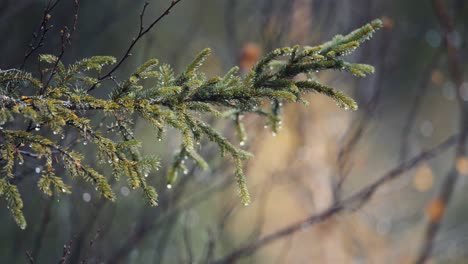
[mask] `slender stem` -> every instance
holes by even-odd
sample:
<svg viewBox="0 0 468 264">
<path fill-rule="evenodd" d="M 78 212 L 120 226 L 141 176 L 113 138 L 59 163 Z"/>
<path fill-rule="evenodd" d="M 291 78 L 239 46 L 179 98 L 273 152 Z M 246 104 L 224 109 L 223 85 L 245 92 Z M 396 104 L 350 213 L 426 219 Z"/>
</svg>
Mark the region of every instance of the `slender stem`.
<svg viewBox="0 0 468 264">
<path fill-rule="evenodd" d="M 126 59 L 132 55 L 131 53 L 134 47 L 144 35 L 145 35 L 160 21 L 166 16 L 170 14 L 172 8 L 173 8 L 182 0 L 172 0 L 171 3 L 163 13 L 158 17 L 145 29 L 143 23 L 145 12 L 149 3 L 146 1 L 140 14 L 140 24 L 138 33 L 136 37 L 132 41 L 127 49 L 124 54 L 115 66 L 106 74 L 98 79 L 98 82 L 89 88 L 87 92 L 90 92 L 96 88 L 99 83 L 111 77 L 114 72 L 126 61 Z"/>
</svg>

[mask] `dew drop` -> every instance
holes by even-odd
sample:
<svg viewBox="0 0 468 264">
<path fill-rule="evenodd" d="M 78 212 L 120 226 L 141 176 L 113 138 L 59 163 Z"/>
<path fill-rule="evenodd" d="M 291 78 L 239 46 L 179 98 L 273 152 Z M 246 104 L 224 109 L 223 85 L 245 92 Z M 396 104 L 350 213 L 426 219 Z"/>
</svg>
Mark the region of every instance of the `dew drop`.
<svg viewBox="0 0 468 264">
<path fill-rule="evenodd" d="M 39 174 L 40 172 L 41 174 L 42 168 L 40 167 L 36 167 L 35 170 L 35 172 Z"/>
<path fill-rule="evenodd" d="M 244 146 L 245 145 L 245 141 L 241 141 L 239 144 L 241 145 L 239 146 Z"/>
<path fill-rule="evenodd" d="M 56 135 L 58 134 L 58 131 L 53 131 L 53 134 Z"/>
<path fill-rule="evenodd" d="M 3 130 L 4 129 L 3 126 L 0 126 L 0 130 Z"/>
<path fill-rule="evenodd" d="M 89 193 L 85 192 L 86 193 L 83 193 L 82 197 L 83 201 L 88 202 L 92 201 L 91 200 L 91 195 Z"/>
<path fill-rule="evenodd" d="M 38 126 L 36 126 L 35 129 L 36 131 L 40 131 L 40 127 Z"/>
<path fill-rule="evenodd" d="M 150 175 L 148 173 L 144 173 L 144 177 L 148 177 Z"/>
<path fill-rule="evenodd" d="M 125 187 L 120 188 L 122 189 L 120 190 L 122 195 L 127 196 L 131 193 L 130 192 L 129 188 L 124 186 Z"/>
<path fill-rule="evenodd" d="M 189 174 L 188 173 L 188 170 L 184 170 L 183 173 L 185 175 Z"/>
<path fill-rule="evenodd" d="M 267 129 L 269 127 L 266 125 L 264 125 L 264 128 Z"/>
<path fill-rule="evenodd" d="M 62 192 L 65 193 L 66 191 L 66 189 L 62 188 Z"/>
<path fill-rule="evenodd" d="M 65 135 L 62 134 L 61 137 L 62 140 L 65 139 Z"/>
<path fill-rule="evenodd" d="M 114 162 L 118 162 L 119 160 L 120 159 L 116 157 L 114 160 L 116 161 Z"/>
<path fill-rule="evenodd" d="M 89 143 L 86 141 L 87 140 L 83 141 L 83 145 L 87 145 Z"/>
<path fill-rule="evenodd" d="M 249 203 L 244 203 L 244 206 L 249 206 Z"/>
<path fill-rule="evenodd" d="M 272 136 L 275 137 L 277 136 L 277 133 L 276 132 L 272 132 Z"/>
<path fill-rule="evenodd" d="M 172 187 L 172 185 L 171 184 L 167 184 L 166 188 L 167 186 L 167 189 L 171 189 Z"/>
<path fill-rule="evenodd" d="M 111 164 L 112 162 L 111 158 L 110 160 L 109 158 L 108 163 Z"/>
<path fill-rule="evenodd" d="M 23 165 L 25 163 L 23 161 L 19 161 L 18 163 L 19 165 Z"/>
<path fill-rule="evenodd" d="M 159 142 L 163 140 L 161 139 L 160 137 L 158 140 Z"/>
</svg>

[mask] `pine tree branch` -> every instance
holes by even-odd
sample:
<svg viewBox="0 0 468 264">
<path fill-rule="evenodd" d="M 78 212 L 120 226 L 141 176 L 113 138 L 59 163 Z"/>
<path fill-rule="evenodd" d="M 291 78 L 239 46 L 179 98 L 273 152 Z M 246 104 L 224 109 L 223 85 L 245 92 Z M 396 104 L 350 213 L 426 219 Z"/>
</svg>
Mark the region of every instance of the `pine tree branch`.
<svg viewBox="0 0 468 264">
<path fill-rule="evenodd" d="M 0 131 L 8 140 L 0 146 L 1 153 L 0 158 L 6 160 L 3 170 L 9 178 L 14 178 L 13 170 L 16 158 L 22 160 L 21 152 L 14 151 L 24 144 L 31 144 L 32 154 L 46 157 L 48 170 L 40 179 L 39 186 L 47 195 L 51 195 L 50 185 L 69 193 L 71 189 L 62 182 L 61 178 L 54 175 L 54 166 L 64 162 L 68 172 L 92 182 L 106 198 L 114 200 L 115 196 L 106 178 L 91 167 L 80 164 L 83 159 L 79 153 L 69 150 L 76 147 L 65 148 L 53 137 L 40 136 L 41 126 L 57 135 L 72 128 L 84 139 L 83 145 L 92 144 L 97 148 L 98 160 L 102 163 L 108 163 L 115 178 L 126 176 L 131 189 L 141 188 L 146 199 L 153 206 L 157 205 L 157 194 L 154 188 L 148 185 L 145 176 L 160 164 L 155 157 L 144 157 L 137 151 L 142 144 L 133 138 L 134 119 L 139 116 L 157 129 L 157 138 L 160 139 L 166 127 L 175 128 L 182 136 L 181 148 L 167 174 L 167 187 L 172 188 L 179 175 L 188 172 L 183 159 L 190 158 L 203 170 L 209 166 L 193 147 L 205 137 L 218 146 L 222 155 L 229 154 L 233 161 L 234 173 L 242 203 L 248 206 L 250 199 L 242 163 L 252 155 L 233 144 L 198 115 L 203 112 L 220 118 L 222 110 L 235 117 L 237 130 L 241 141 L 245 139 L 245 130 L 239 116 L 248 113 L 257 114 L 268 119 L 273 132 L 277 134 L 284 102 L 306 102 L 301 98 L 304 94 L 315 92 L 329 97 L 344 109 L 357 109 L 357 103 L 351 98 L 336 89 L 308 79 L 304 80 L 296 79 L 297 75 L 303 74 L 307 75 L 318 70 L 344 70 L 361 78 L 374 71 L 373 66 L 346 62 L 342 57 L 353 51 L 383 25 L 380 20 L 375 20 L 344 36 L 339 36 L 322 45 L 311 47 L 286 47 L 277 49 L 264 56 L 246 77 L 237 75 L 239 68 L 235 67 L 221 77 L 208 78 L 199 69 L 210 54 L 210 49 L 203 49 L 182 72 L 176 74 L 169 65 L 158 66 L 158 60 L 150 59 L 139 67 L 124 82 L 118 82 L 107 100 L 90 96 L 86 88 L 90 84 L 97 87 L 103 79 L 84 74 L 91 70 L 100 72 L 104 66 L 114 64 L 116 69 L 123 63 L 137 41 L 159 22 L 180 1 L 173 1 L 164 13 L 145 28 L 143 22 L 147 4 L 143 8 L 140 17 L 140 31 L 119 63 L 114 57 L 97 56 L 80 60 L 70 65 L 65 65 L 60 61 L 65 47 L 71 36 L 68 30 L 62 33 L 62 53 L 58 56 L 43 53 L 38 60 L 52 65 L 52 72 L 44 84 L 29 73 L 18 70 L 0 71 L 0 124 L 6 128 Z M 21 199 L 16 187 L 1 180 L 15 206 L 14 213 L 24 228 Z M 104 124 L 97 127 L 85 111 L 98 110 L 108 119 L 114 120 L 104 132 Z M 1 84 L 13 84 L 17 88 L 31 87 L 40 90 L 36 95 L 20 95 L 1 89 Z M 13 131 L 8 128 L 16 116 L 21 116 L 31 124 L 25 131 Z M 272 102 L 271 112 L 261 109 L 264 99 Z M 63 161 L 52 162 L 53 152 L 58 152 Z M 111 135 L 119 133 L 124 140 L 116 142 Z M 153 86 L 146 86 L 143 80 L 151 77 Z"/>
</svg>

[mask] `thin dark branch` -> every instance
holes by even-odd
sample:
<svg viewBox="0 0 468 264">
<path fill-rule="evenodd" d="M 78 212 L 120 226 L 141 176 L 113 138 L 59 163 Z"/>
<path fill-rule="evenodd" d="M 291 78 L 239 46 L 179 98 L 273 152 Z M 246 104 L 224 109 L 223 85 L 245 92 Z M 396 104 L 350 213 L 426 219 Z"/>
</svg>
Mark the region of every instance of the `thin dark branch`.
<svg viewBox="0 0 468 264">
<path fill-rule="evenodd" d="M 79 0 L 75 0 L 74 2 L 73 19 L 70 30 L 68 27 L 64 27 L 60 32 L 61 36 L 61 50 L 59 55 L 53 66 L 52 70 L 49 77 L 45 83 L 43 85 L 39 93 L 40 95 L 44 94 L 56 72 L 67 47 L 71 45 L 71 42 L 73 34 L 76 30 L 76 26 L 78 21 L 79 3 Z"/>
<path fill-rule="evenodd" d="M 63 264 L 66 263 L 67 260 L 71 253 L 71 249 L 73 244 L 73 240 L 69 240 L 71 241 L 69 243 L 64 245 L 63 249 L 63 253 L 61 258 L 59 262 L 59 264 Z"/>
<path fill-rule="evenodd" d="M 53 66 L 50 74 L 46 81 L 43 85 L 39 93 L 41 95 L 43 95 L 44 94 L 52 79 L 56 73 L 59 63 L 60 63 L 65 51 L 66 43 L 66 35 L 70 34 L 69 33 L 67 28 L 65 28 L 61 30 L 61 49 L 60 53 L 55 62 Z"/>
<path fill-rule="evenodd" d="M 29 48 L 25 55 L 22 63 L 19 69 L 23 69 L 27 61 L 31 56 L 35 52 L 44 45 L 44 41 L 49 30 L 50 30 L 54 27 L 48 25 L 51 18 L 50 14 L 60 1 L 61 0 L 52 1 L 54 0 L 49 0 L 43 12 L 42 19 L 38 28 L 33 34 L 33 37 L 29 45 Z"/>
<path fill-rule="evenodd" d="M 154 26 L 166 16 L 170 14 L 171 10 L 182 0 L 172 0 L 168 8 L 145 29 L 143 23 L 144 15 L 146 10 L 149 3 L 145 1 L 142 11 L 140 15 L 140 24 L 138 33 L 136 37 L 132 41 L 124 54 L 115 66 L 106 74 L 98 79 L 99 81 L 88 89 L 88 93 L 93 90 L 97 87 L 97 84 L 111 77 L 114 72 L 126 61 L 126 59 L 132 55 L 131 53 L 134 47 L 142 37 L 148 33 Z"/>
<path fill-rule="evenodd" d="M 427 151 L 423 152 L 411 159 L 398 165 L 398 166 L 386 173 L 375 181 L 354 194 L 343 200 L 335 202 L 329 207 L 320 213 L 314 214 L 303 220 L 258 239 L 212 262 L 217 264 L 224 263 L 231 263 L 240 258 L 251 255 L 261 248 L 279 239 L 288 237 L 299 231 L 329 219 L 337 214 L 347 210 L 354 211 L 358 209 L 368 202 L 375 192 L 386 183 L 398 177 L 408 170 L 412 169 L 423 162 L 434 158 L 458 142 L 458 136 L 454 135 L 435 147 Z"/>
<path fill-rule="evenodd" d="M 26 255 L 28 259 L 28 261 L 30 264 L 34 264 L 35 262 L 33 257 L 32 256 L 30 251 L 26 251 Z"/>
<path fill-rule="evenodd" d="M 101 232 L 101 229 L 98 229 L 95 234 L 94 237 L 90 240 L 89 245 L 87 256 L 81 262 L 81 264 L 85 264 L 89 262 L 90 254 L 92 248 L 95 243 L 100 236 Z"/>
</svg>

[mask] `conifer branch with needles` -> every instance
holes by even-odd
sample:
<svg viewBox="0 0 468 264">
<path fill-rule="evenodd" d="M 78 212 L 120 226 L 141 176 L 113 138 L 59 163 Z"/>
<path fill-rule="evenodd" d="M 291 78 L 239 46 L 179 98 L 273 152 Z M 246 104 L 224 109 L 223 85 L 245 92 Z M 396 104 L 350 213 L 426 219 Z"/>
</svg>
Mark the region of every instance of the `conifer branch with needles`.
<svg viewBox="0 0 468 264">
<path fill-rule="evenodd" d="M 45 195 L 67 194 L 72 191 L 67 178 L 56 174 L 56 168 L 64 166 L 71 179 L 81 178 L 93 185 L 102 196 L 112 201 L 116 198 L 104 169 L 109 167 L 115 180 L 125 177 L 131 189 L 139 189 L 150 205 L 157 205 L 158 197 L 156 189 L 147 183 L 147 177 L 159 167 L 159 158 L 141 155 L 140 150 L 141 144 L 134 136 L 134 117 L 138 116 L 156 129 L 155 138 L 160 140 L 169 126 L 179 132 L 182 138 L 180 147 L 167 174 L 167 187 L 171 188 L 188 169 L 184 164 L 185 159 L 191 159 L 203 170 L 209 165 L 195 149 L 204 137 L 219 147 L 221 155 L 230 157 L 234 165 L 234 176 L 242 203 L 246 205 L 251 202 L 242 162 L 252 157 L 250 153 L 236 146 L 204 120 L 207 115 L 219 118 L 230 115 L 235 121 L 241 146 L 246 137 L 241 117 L 246 114 L 256 114 L 266 119 L 274 134 L 278 132 L 283 104 L 289 102 L 307 103 L 303 98 L 304 94 L 319 93 L 333 99 L 340 108 L 356 110 L 358 105 L 353 99 L 336 89 L 312 80 L 314 72 L 329 70 L 345 71 L 362 78 L 374 71 L 373 66 L 347 62 L 343 57 L 356 49 L 383 25 L 380 20 L 375 20 L 344 36 L 339 35 L 324 44 L 312 47 L 287 47 L 277 49 L 265 55 L 245 77 L 239 76 L 237 67 L 233 68 L 223 76 L 209 78 L 199 69 L 210 55 L 211 49 L 203 49 L 183 71 L 177 74 L 168 64 L 161 64 L 155 59 L 148 60 L 123 81 L 115 80 L 115 86 L 107 99 L 101 99 L 88 94 L 118 69 L 129 55 L 138 40 L 144 35 L 180 1 L 173 1 L 167 10 L 147 27 L 143 26 L 144 7 L 140 17 L 140 31 L 121 60 L 108 56 L 97 56 L 83 59 L 69 65 L 62 63 L 59 56 L 40 54 L 39 62 L 53 66 L 55 71 L 45 85 L 31 73 L 18 69 L 0 71 L 0 196 L 7 200 L 10 211 L 20 227 L 25 228 L 27 224 L 22 212 L 23 202 L 14 180 L 16 167 L 25 163 L 25 159 L 33 159 L 44 165 L 37 183 L 38 187 Z M 63 145 L 62 136 L 72 129 L 81 137 L 82 145 L 91 145 L 96 149 L 99 165 L 95 167 L 87 165 L 81 148 Z M 34 124 L 32 129 L 20 130 L 12 124 L 19 119 Z M 98 111 L 105 116 L 102 127 L 93 123 L 92 116 Z M 33 89 L 37 92 L 32 95 L 23 95 L 24 89 Z M 105 75 L 100 74 L 106 67 L 111 67 Z M 271 102 L 271 110 L 265 107 L 266 102 Z M 122 140 L 115 140 L 119 135 Z"/>
</svg>

